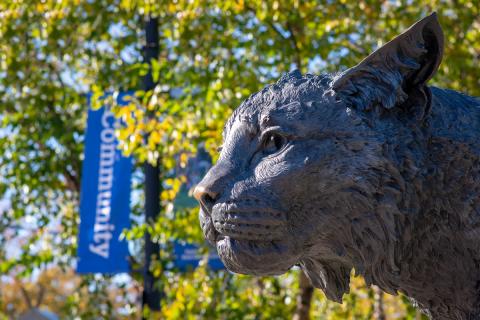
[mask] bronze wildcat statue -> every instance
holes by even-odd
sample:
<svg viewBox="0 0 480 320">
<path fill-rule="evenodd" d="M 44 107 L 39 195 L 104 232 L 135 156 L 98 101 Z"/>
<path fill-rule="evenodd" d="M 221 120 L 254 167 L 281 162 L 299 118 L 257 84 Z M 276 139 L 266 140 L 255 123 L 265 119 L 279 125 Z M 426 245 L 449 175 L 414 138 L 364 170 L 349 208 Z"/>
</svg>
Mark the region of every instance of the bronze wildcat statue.
<svg viewBox="0 0 480 320">
<path fill-rule="evenodd" d="M 233 272 L 256 275 L 279 275 L 295 265 L 300 265 L 315 287 L 321 288 L 329 299 L 341 302 L 343 294 L 349 291 L 349 279 L 352 268 L 370 284 L 375 284 L 388 293 L 403 292 L 433 319 L 480 319 L 480 101 L 457 92 L 426 86 L 427 81 L 435 74 L 442 58 L 443 33 L 434 13 L 417 23 L 352 68 L 340 74 L 302 75 L 297 71 L 285 75 L 276 83 L 251 96 L 236 109 L 224 128 L 224 144 L 218 161 L 193 192 L 201 205 L 200 220 L 206 239 L 215 244 L 222 261 Z"/>
</svg>

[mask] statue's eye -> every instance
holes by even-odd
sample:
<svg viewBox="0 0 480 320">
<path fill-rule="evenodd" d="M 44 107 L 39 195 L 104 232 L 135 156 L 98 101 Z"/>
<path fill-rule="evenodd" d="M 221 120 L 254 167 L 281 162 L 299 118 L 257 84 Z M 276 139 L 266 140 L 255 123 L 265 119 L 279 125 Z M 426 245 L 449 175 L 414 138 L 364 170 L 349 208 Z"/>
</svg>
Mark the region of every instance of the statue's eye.
<svg viewBox="0 0 480 320">
<path fill-rule="evenodd" d="M 281 150 L 287 142 L 287 139 L 283 136 L 279 134 L 275 133 L 269 133 L 265 138 L 264 140 L 263 151 L 268 154 L 272 154 Z"/>
</svg>

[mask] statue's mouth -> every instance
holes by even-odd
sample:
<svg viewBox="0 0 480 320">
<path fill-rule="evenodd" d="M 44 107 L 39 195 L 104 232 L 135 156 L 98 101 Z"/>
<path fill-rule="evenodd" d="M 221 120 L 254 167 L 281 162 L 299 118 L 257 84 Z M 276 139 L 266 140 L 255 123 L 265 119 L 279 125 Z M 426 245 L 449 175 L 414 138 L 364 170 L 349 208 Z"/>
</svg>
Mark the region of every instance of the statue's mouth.
<svg viewBox="0 0 480 320">
<path fill-rule="evenodd" d="M 214 228 L 218 234 L 216 239 L 228 237 L 234 240 L 269 241 L 281 240 L 285 235 L 287 221 L 286 216 L 282 211 L 271 208 L 263 208 L 258 206 L 242 205 L 237 202 L 228 202 L 215 205 L 211 216 Z M 250 205 L 252 201 L 243 201 Z"/>
<path fill-rule="evenodd" d="M 220 234 L 217 240 L 217 246 L 222 247 L 229 247 L 233 252 L 242 253 L 247 253 L 247 252 L 256 256 L 261 256 L 266 254 L 277 253 L 281 253 L 285 248 L 281 245 L 281 241 L 253 241 L 245 239 L 236 239 L 229 236 L 225 236 Z"/>
<path fill-rule="evenodd" d="M 210 212 L 205 206 L 201 205 L 200 216 L 200 222 L 206 239 L 211 243 L 216 246 L 218 254 L 229 270 L 239 273 L 263 275 L 281 274 L 288 270 L 298 259 L 297 250 L 293 249 L 289 234 L 286 210 L 281 210 L 278 203 L 267 203 L 261 200 L 244 200 L 232 200 L 216 203 Z"/>
</svg>

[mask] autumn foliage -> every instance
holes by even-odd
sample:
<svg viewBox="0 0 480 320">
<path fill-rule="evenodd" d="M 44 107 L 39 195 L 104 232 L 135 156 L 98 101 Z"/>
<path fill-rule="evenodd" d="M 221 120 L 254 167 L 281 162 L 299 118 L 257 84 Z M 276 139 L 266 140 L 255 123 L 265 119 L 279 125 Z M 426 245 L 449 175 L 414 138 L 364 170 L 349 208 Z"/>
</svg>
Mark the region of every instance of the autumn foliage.
<svg viewBox="0 0 480 320">
<path fill-rule="evenodd" d="M 370 52 L 420 18 L 436 10 L 446 36 L 445 58 L 432 83 L 480 96 L 480 10 L 478 1 L 469 0 L 453 1 L 365 1 L 223 1 L 209 0 L 141 1 L 118 0 L 87 1 L 71 0 L 19 1 L 7 0 L 0 4 L 0 318 L 16 317 L 28 307 L 27 293 L 33 305 L 40 294 L 40 307 L 56 312 L 62 319 L 139 318 L 140 309 L 141 274 L 136 272 L 142 263 L 142 236 L 148 230 L 160 245 L 159 259 L 152 266 L 164 294 L 161 314 L 151 316 L 168 319 L 290 319 L 298 311 L 299 269 L 280 277 L 257 278 L 210 271 L 203 267 L 183 275 L 171 269 L 172 241 L 176 239 L 203 243 L 195 207 L 177 207 L 175 199 L 186 179 L 181 170 L 200 145 L 215 158 L 224 122 L 242 99 L 296 67 L 303 72 L 318 73 L 342 70 L 357 63 Z M 74 276 L 79 217 L 78 208 L 88 93 L 92 93 L 92 105 L 99 108 L 103 91 L 136 90 L 129 106 L 114 106 L 115 113 L 126 123 L 117 133 L 123 151 L 134 156 L 137 164 L 132 201 L 132 229 L 123 233 L 130 243 L 133 272 L 122 277 Z M 412 319 L 420 317 L 404 297 L 386 295 L 366 287 L 362 279 L 356 277 L 343 305 L 327 301 L 321 291 L 314 290 L 309 313 L 313 319 Z M 143 197 L 141 163 L 161 161 L 163 192 L 160 219 L 146 223 L 142 218 Z M 142 61 L 143 20 L 146 15 L 158 16 L 160 24 L 160 55 L 157 61 Z M 141 80 L 148 69 L 148 62 L 152 67 L 156 88 L 148 92 L 141 91 Z"/>
</svg>

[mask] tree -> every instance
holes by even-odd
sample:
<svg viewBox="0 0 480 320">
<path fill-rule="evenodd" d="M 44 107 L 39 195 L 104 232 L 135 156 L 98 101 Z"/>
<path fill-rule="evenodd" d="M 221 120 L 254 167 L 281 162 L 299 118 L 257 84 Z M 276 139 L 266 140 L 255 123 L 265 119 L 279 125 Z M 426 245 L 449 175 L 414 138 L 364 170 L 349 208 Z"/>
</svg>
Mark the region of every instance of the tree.
<svg viewBox="0 0 480 320">
<path fill-rule="evenodd" d="M 0 273 L 22 277 L 38 269 L 45 270 L 56 264 L 69 269 L 75 261 L 78 218 L 78 205 L 87 92 L 93 92 L 93 103 L 98 105 L 98 97 L 107 90 L 137 89 L 147 66 L 141 62 L 142 17 L 147 13 L 160 17 L 160 59 L 152 61 L 157 87 L 149 92 L 138 91 L 137 98 L 127 107 L 116 106 L 116 114 L 126 122 L 126 127 L 118 132 L 124 152 L 135 156 L 138 162 L 155 160 L 161 155 L 164 191 L 162 195 L 163 210 L 158 221 L 151 225 L 138 224 L 125 234 L 133 242 L 138 242 L 145 230 L 150 229 L 163 249 L 153 271 L 162 275 L 161 284 L 166 292 L 162 312 L 165 318 L 174 319 L 186 314 L 219 315 L 228 318 L 281 318 L 286 314 L 293 314 L 298 293 L 298 270 L 281 277 L 258 279 L 224 273 L 215 274 L 203 268 L 185 275 L 167 271 L 172 239 L 179 238 L 202 243 L 195 209 L 175 210 L 174 199 L 185 177 L 174 173 L 173 168 L 186 166 L 189 155 L 201 144 L 215 157 L 215 150 L 221 143 L 221 130 L 230 113 L 247 96 L 291 69 L 298 68 L 303 72 L 319 73 L 342 69 L 357 63 L 371 51 L 429 12 L 437 10 L 446 35 L 445 60 L 434 80 L 435 84 L 480 95 L 479 75 L 480 69 L 480 8 L 476 1 L 393 2 L 389 1 L 324 2 L 312 1 L 241 1 L 187 0 L 150 2 L 121 0 L 92 2 L 73 0 L 34 2 L 6 0 L 0 4 L 0 98 L 2 127 L 0 131 L 0 194 L 11 204 L 7 212 L 0 216 Z M 326 317 L 369 317 L 373 311 L 373 292 L 363 288 L 362 280 L 355 280 L 352 294 L 345 298 L 347 307 L 327 302 L 318 290 L 314 291 L 310 315 Z M 384 309 L 388 319 L 392 308 L 402 313 L 414 314 L 402 299 L 385 296 Z M 23 241 L 14 259 L 5 250 L 5 243 L 19 240 Z M 133 209 L 134 217 L 141 213 L 139 202 Z M 104 287 L 108 291 L 110 279 L 103 277 Z M 147 117 L 148 113 L 156 114 L 154 120 Z M 149 137 L 145 144 L 143 138 L 147 133 Z"/>
<path fill-rule="evenodd" d="M 34 308 L 46 309 L 58 315 L 63 319 L 67 317 L 71 319 L 78 317 L 83 319 L 96 317 L 122 319 L 138 318 L 140 311 L 137 300 L 139 287 L 135 282 L 127 283 L 117 278 L 117 284 L 106 288 L 109 283 L 100 278 L 88 277 L 84 278 L 74 274 L 73 270 L 63 270 L 58 267 L 51 267 L 32 276 L 21 279 L 16 277 L 5 277 L 0 280 L 0 317 L 5 316 L 16 319 L 19 315 L 28 310 Z M 84 285 L 85 281 L 89 285 Z M 93 303 L 96 307 L 92 308 Z"/>
</svg>

